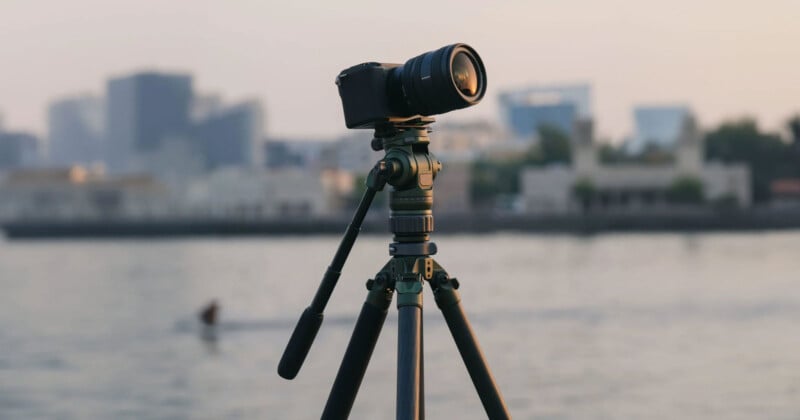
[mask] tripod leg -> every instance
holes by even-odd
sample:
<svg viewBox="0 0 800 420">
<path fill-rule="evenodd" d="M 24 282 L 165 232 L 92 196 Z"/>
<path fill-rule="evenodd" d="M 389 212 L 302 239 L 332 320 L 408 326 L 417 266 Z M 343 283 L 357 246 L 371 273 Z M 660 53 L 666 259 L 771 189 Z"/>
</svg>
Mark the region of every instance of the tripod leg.
<svg viewBox="0 0 800 420">
<path fill-rule="evenodd" d="M 460 304 L 460 297 L 457 291 L 458 283 L 456 279 L 449 279 L 445 271 L 439 271 L 432 283 L 435 300 L 443 315 L 486 412 L 490 419 L 511 419 L 499 390 L 496 385 L 473 332 Z"/>
<path fill-rule="evenodd" d="M 425 396 L 424 383 L 425 383 L 424 376 L 424 311 L 421 307 L 420 314 L 420 333 L 419 356 L 419 420 L 424 420 L 425 416 L 425 401 L 424 394 Z"/>
<path fill-rule="evenodd" d="M 421 349 L 422 284 L 421 279 L 414 278 L 413 280 L 404 280 L 397 282 L 398 298 L 398 350 L 396 419 L 401 420 L 418 420 L 420 416 L 420 399 L 421 391 L 420 387 Z"/>
<path fill-rule="evenodd" d="M 394 290 L 385 277 L 379 274 L 376 280 L 368 283 L 369 293 L 360 313 L 322 415 L 321 419 L 344 419 L 348 417 L 355 399 L 388 312 Z"/>
</svg>

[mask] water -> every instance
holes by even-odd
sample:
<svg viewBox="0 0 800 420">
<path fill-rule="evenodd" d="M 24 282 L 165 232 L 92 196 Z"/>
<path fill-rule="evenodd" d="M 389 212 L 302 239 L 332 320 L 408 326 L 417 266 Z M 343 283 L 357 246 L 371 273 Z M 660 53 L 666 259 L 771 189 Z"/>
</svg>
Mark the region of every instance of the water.
<svg viewBox="0 0 800 420">
<path fill-rule="evenodd" d="M 464 305 L 513 416 L 519 419 L 570 419 L 607 418 L 800 419 L 800 232 L 758 234 L 552 236 L 439 236 L 437 260 L 460 281 Z M 306 419 L 319 417 L 365 293 L 363 283 L 387 261 L 387 237 L 360 238 L 330 303 L 325 323 L 297 380 L 285 381 L 275 374 L 277 361 L 299 314 L 308 303 L 339 239 L 334 237 L 123 241 L 0 242 L 0 419 Z M 478 419 L 486 417 L 430 292 L 426 291 L 425 345 L 427 414 L 430 419 Z M 353 409 L 352 419 L 378 419 L 394 417 L 396 334 L 396 312 L 393 308 Z M 216 341 L 205 340 L 194 320 L 197 310 L 212 297 L 221 300 L 223 325 Z"/>
</svg>

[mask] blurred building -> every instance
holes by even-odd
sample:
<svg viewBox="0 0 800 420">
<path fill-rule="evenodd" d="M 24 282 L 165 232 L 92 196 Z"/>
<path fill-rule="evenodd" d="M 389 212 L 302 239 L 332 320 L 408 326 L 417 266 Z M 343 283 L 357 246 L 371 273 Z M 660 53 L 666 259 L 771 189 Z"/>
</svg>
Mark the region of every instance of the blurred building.
<svg viewBox="0 0 800 420">
<path fill-rule="evenodd" d="M 796 209 L 800 208 L 800 178 L 782 178 L 774 180 L 770 183 L 770 207 L 780 209 Z"/>
<path fill-rule="evenodd" d="M 131 171 L 131 160 L 138 154 L 150 152 L 159 148 L 167 137 L 183 136 L 187 133 L 190 125 L 190 113 L 193 100 L 192 79 L 189 75 L 146 72 L 112 79 L 107 83 L 106 112 L 106 166 L 110 172 L 114 173 Z"/>
<path fill-rule="evenodd" d="M 536 138 L 539 128 L 544 125 L 551 126 L 571 135 L 575 122 L 579 119 L 591 118 L 591 90 L 589 84 L 576 84 L 572 85 L 560 85 L 533 87 L 500 93 L 500 103 L 503 116 L 515 138 L 529 141 Z"/>
<path fill-rule="evenodd" d="M 542 168 L 527 168 L 522 171 L 520 182 L 522 199 L 528 212 L 553 214 L 577 212 L 587 207 L 597 211 L 631 212 L 660 210 L 669 211 L 677 205 L 671 201 L 670 194 L 676 183 L 682 180 L 696 181 L 701 189 L 701 201 L 707 204 L 718 203 L 745 208 L 751 206 L 751 184 L 749 168 L 744 164 L 703 163 L 703 138 L 691 116 L 683 120 L 676 145 L 674 162 L 656 165 L 634 164 L 600 165 L 597 156 L 597 148 L 593 140 L 593 129 L 591 120 L 578 121 L 572 139 L 573 163 L 571 167 L 562 165 Z"/>
<path fill-rule="evenodd" d="M 353 176 L 342 172 L 315 172 L 302 170 L 297 168 L 269 171 L 252 168 L 237 168 L 231 167 L 217 170 L 195 180 L 187 190 L 184 202 L 188 214 L 204 217 L 242 219 L 259 219 L 279 217 L 298 219 L 338 215 L 345 198 L 352 192 Z"/>
<path fill-rule="evenodd" d="M 288 139 L 268 138 L 264 145 L 264 155 L 265 167 L 269 169 L 300 168 L 311 170 L 320 170 L 322 167 L 323 154 L 332 147 L 333 142 L 328 140 Z"/>
<path fill-rule="evenodd" d="M 41 147 L 39 139 L 35 136 L 31 134 L 22 132 L 0 132 L 0 171 L 23 168 L 27 168 L 38 165 L 41 161 Z"/>
<path fill-rule="evenodd" d="M 692 115 L 691 110 L 686 106 L 638 106 L 634 108 L 635 133 L 633 138 L 627 146 L 628 151 L 632 153 L 639 153 L 651 146 L 662 150 L 672 150 L 676 147 L 676 143 L 680 136 L 684 120 Z"/>
<path fill-rule="evenodd" d="M 190 112 L 190 117 L 191 121 L 196 123 L 206 119 L 220 112 L 224 107 L 222 97 L 217 94 L 195 94 L 192 101 Z"/>
<path fill-rule="evenodd" d="M 291 142 L 282 140 L 272 139 L 268 139 L 264 145 L 264 155 L 265 167 L 271 169 L 296 168 L 302 168 L 307 165 L 303 155 L 292 149 Z"/>
<path fill-rule="evenodd" d="M 438 158 L 444 162 L 470 162 L 478 158 L 484 150 L 495 147 L 507 140 L 508 135 L 496 125 L 483 121 L 474 122 L 438 124 L 433 124 L 430 136 L 430 150 Z"/>
<path fill-rule="evenodd" d="M 261 105 L 256 101 L 249 101 L 227 107 L 222 107 L 217 103 L 215 108 L 207 111 L 203 118 L 193 125 L 191 138 L 197 143 L 205 159 L 206 168 L 211 169 L 226 166 L 263 166 L 263 114 Z"/>
<path fill-rule="evenodd" d="M 471 189 L 471 184 L 472 174 L 471 165 L 467 162 L 452 162 L 443 165 L 442 169 L 437 175 L 435 180 L 434 199 L 434 209 L 435 214 L 449 214 L 468 213 L 472 210 Z"/>
<path fill-rule="evenodd" d="M 353 173 L 366 175 L 383 155 L 383 151 L 377 152 L 371 149 L 371 141 L 374 133 L 370 130 L 354 130 L 346 135 L 341 137 L 335 141 L 328 144 L 326 148 L 322 151 L 321 160 L 321 167 L 324 169 L 335 169 Z"/>
<path fill-rule="evenodd" d="M 102 141 L 104 120 L 104 103 L 102 99 L 89 95 L 85 95 L 58 100 L 49 105 L 47 117 L 48 121 L 48 141 L 49 147 L 48 162 L 55 166 L 87 165 L 103 161 Z"/>
<path fill-rule="evenodd" d="M 123 218 L 138 219 L 167 215 L 167 194 L 165 189 L 150 176 L 128 176 L 108 178 L 101 172 L 95 172 L 76 166 L 68 169 L 44 169 L 20 170 L 9 173 L 0 183 L 0 220 L 29 220 L 44 219 L 52 221 L 119 219 Z"/>
<path fill-rule="evenodd" d="M 137 173 L 142 173 L 152 175 L 165 184 L 173 191 L 183 190 L 190 181 L 206 172 L 206 158 L 195 140 L 187 135 L 179 135 L 175 136 L 165 136 L 157 149 L 136 154 L 131 158 L 129 167 Z"/>
</svg>

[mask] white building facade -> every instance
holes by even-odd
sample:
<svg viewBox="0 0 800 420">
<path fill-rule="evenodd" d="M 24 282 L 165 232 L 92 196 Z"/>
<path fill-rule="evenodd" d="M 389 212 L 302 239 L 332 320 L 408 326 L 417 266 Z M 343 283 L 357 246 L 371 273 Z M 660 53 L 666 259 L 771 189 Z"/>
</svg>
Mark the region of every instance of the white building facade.
<svg viewBox="0 0 800 420">
<path fill-rule="evenodd" d="M 652 165 L 642 164 L 626 164 L 602 165 L 598 159 L 597 147 L 594 143 L 592 124 L 589 120 L 577 121 L 572 140 L 572 166 L 559 165 L 542 168 L 525 168 L 520 175 L 520 191 L 526 212 L 544 214 L 564 214 L 580 212 L 587 207 L 601 211 L 629 212 L 667 210 L 674 209 L 676 205 L 669 200 L 669 190 L 679 181 L 689 179 L 699 181 L 702 185 L 702 196 L 704 203 L 723 203 L 741 208 L 751 207 L 751 181 L 749 168 L 743 164 L 704 163 L 702 138 L 693 118 L 687 116 L 675 142 L 674 163 Z M 577 189 L 585 188 L 584 197 L 580 198 Z"/>
</svg>

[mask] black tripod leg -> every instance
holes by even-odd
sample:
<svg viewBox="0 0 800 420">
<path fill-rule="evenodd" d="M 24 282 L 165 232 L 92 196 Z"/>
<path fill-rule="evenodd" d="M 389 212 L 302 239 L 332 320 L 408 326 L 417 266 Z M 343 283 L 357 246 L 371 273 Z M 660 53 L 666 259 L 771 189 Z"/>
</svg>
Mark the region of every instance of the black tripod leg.
<svg viewBox="0 0 800 420">
<path fill-rule="evenodd" d="M 420 418 L 421 402 L 421 359 L 422 285 L 421 280 L 397 281 L 398 299 L 398 349 L 396 419 L 401 420 L 416 420 Z"/>
<path fill-rule="evenodd" d="M 370 283 L 370 291 L 360 313 L 321 418 L 326 419 L 344 419 L 348 417 L 350 412 L 387 315 L 388 309 L 392 298 L 393 290 L 381 276 L 377 280 Z"/>
<path fill-rule="evenodd" d="M 478 344 L 473 332 L 460 304 L 460 297 L 457 291 L 458 283 L 455 279 L 449 279 L 445 272 L 439 272 L 432 283 L 435 300 L 443 315 L 486 412 L 490 419 L 510 419 L 510 415 Z"/>
<path fill-rule="evenodd" d="M 421 307 L 420 314 L 420 333 L 419 356 L 419 420 L 424 420 L 425 416 L 425 397 L 424 382 L 425 384 L 424 375 L 424 311 Z"/>
</svg>

